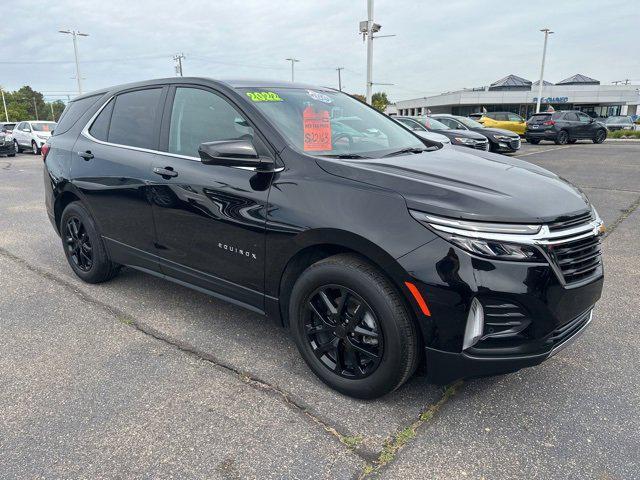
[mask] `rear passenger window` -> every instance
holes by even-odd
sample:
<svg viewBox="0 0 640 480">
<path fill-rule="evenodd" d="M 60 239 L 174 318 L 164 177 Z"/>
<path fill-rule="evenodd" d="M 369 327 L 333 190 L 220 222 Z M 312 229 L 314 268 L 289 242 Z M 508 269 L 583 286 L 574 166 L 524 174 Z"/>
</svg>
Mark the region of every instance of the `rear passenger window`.
<svg viewBox="0 0 640 480">
<path fill-rule="evenodd" d="M 576 113 L 570 112 L 566 114 L 565 113 L 564 120 L 571 121 L 578 121 L 578 117 L 577 117 Z"/>
<path fill-rule="evenodd" d="M 94 95 L 92 96 L 73 101 L 68 104 L 64 110 L 54 130 L 54 135 L 58 135 L 67 132 L 89 108 L 93 106 L 102 95 Z"/>
<path fill-rule="evenodd" d="M 172 108 L 168 152 L 193 157 L 199 157 L 198 148 L 201 143 L 214 141 L 243 139 L 252 140 L 254 135 L 253 130 L 241 114 L 227 100 L 212 92 L 196 88 L 180 87 L 176 89 Z"/>
<path fill-rule="evenodd" d="M 150 149 L 157 148 L 158 131 L 159 106 L 162 88 L 155 88 L 120 94 L 115 99 L 108 135 L 108 142 L 117 144 Z"/>
<path fill-rule="evenodd" d="M 110 100 L 108 104 L 102 109 L 100 113 L 94 121 L 89 130 L 89 133 L 95 138 L 103 141 L 107 141 L 109 130 L 109 124 L 111 119 L 112 111 L 113 113 L 114 100 Z"/>
</svg>

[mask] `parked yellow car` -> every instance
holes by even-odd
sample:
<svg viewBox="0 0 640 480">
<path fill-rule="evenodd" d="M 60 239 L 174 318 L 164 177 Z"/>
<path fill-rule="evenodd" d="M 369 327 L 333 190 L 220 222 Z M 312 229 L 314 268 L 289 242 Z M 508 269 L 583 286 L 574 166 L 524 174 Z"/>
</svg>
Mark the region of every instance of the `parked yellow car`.
<svg viewBox="0 0 640 480">
<path fill-rule="evenodd" d="M 489 112 L 483 114 L 477 121 L 481 123 L 486 127 L 493 128 L 499 128 L 512 131 L 520 135 L 524 135 L 526 124 L 525 120 L 517 114 L 510 112 Z"/>
</svg>

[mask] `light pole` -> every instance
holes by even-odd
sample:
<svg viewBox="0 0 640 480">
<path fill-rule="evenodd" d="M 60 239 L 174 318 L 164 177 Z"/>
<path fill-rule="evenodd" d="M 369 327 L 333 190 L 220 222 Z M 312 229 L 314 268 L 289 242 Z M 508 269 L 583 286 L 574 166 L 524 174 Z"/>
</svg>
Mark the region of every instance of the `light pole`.
<svg viewBox="0 0 640 480">
<path fill-rule="evenodd" d="M 543 88 L 543 82 L 544 70 L 546 55 L 547 43 L 549 34 L 555 33 L 548 28 L 544 28 L 539 31 L 544 32 L 544 43 L 542 60 L 540 76 L 539 83 L 538 95 L 536 109 L 536 113 L 540 113 L 541 100 Z"/>
<path fill-rule="evenodd" d="M 291 62 L 291 82 L 294 82 L 294 64 L 301 61 L 295 58 L 288 58 L 284 60 L 286 60 Z"/>
<path fill-rule="evenodd" d="M 345 69 L 343 68 L 345 67 L 338 67 L 336 69 L 338 73 L 338 81 L 339 91 L 342 91 L 341 74 L 341 70 Z"/>
<path fill-rule="evenodd" d="M 6 121 L 7 122 L 9 122 L 9 119 L 6 104 L 4 93 L 4 89 L 0 88 L 0 92 L 2 97 L 2 101 L 3 103 Z"/>
<path fill-rule="evenodd" d="M 76 72 L 78 88 L 78 93 L 82 95 L 82 84 L 80 71 L 78 51 L 77 38 L 79 36 L 83 36 L 85 37 L 89 35 L 75 30 L 59 30 L 59 33 L 68 34 L 72 35 L 73 37 L 74 52 L 75 56 Z"/>
<path fill-rule="evenodd" d="M 374 38 L 392 37 L 396 35 L 373 35 L 381 30 L 381 25 L 374 23 L 373 19 L 374 1 L 372 0 L 367 0 L 367 21 L 361 21 L 359 25 L 359 30 L 363 35 L 363 40 L 367 42 L 367 71 L 366 94 L 366 101 L 370 106 L 372 103 L 372 89 L 373 83 L 372 79 L 373 61 L 373 42 Z M 389 84 L 376 83 L 379 85 L 391 85 Z"/>
</svg>

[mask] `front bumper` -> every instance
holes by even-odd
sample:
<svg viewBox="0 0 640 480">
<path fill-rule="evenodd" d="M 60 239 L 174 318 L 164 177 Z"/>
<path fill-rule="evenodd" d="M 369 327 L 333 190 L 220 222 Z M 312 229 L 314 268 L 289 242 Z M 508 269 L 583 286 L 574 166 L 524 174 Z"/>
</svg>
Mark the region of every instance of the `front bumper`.
<svg viewBox="0 0 640 480">
<path fill-rule="evenodd" d="M 13 140 L 2 143 L 0 143 L 0 154 L 4 155 L 11 154 L 15 154 L 15 146 Z"/>
<path fill-rule="evenodd" d="M 591 311 L 601 295 L 604 280 L 602 264 L 598 266 L 590 276 L 570 283 L 550 264 L 494 260 L 475 256 L 437 237 L 427 244 L 398 259 L 401 265 L 422 294 L 430 310 L 430 316 L 426 316 L 416 309 L 415 313 L 423 338 L 427 376 L 434 383 L 445 384 L 457 379 L 506 373 L 541 363 L 582 332 L 590 320 Z M 463 350 L 464 336 L 471 304 L 476 298 L 483 306 L 484 333 L 491 333 L 469 348 Z M 523 326 L 515 333 L 501 336 L 514 322 Z"/>
<path fill-rule="evenodd" d="M 521 148 L 521 139 L 518 137 L 512 139 L 508 141 L 502 140 L 496 140 L 498 139 L 493 140 L 493 147 L 496 152 L 505 152 L 509 153 L 517 151 Z"/>
<path fill-rule="evenodd" d="M 592 319 L 592 310 L 589 310 L 556 330 L 561 338 L 555 341 L 553 332 L 546 340 L 548 346 L 545 350 L 534 353 L 519 355 L 475 355 L 464 352 L 458 353 L 443 351 L 432 348 L 425 348 L 425 359 L 427 367 L 427 377 L 430 382 L 439 385 L 445 385 L 462 378 L 473 378 L 510 373 L 517 371 L 523 368 L 534 366 L 541 363 L 569 345 L 585 331 Z"/>
</svg>

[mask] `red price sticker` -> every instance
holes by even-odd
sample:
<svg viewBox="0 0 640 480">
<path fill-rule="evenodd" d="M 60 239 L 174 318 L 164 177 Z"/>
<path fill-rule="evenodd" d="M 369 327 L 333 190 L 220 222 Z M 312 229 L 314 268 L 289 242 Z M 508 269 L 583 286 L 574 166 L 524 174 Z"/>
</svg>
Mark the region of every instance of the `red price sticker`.
<svg viewBox="0 0 640 480">
<path fill-rule="evenodd" d="M 315 112 L 312 107 L 307 107 L 303 113 L 303 124 L 304 136 L 303 149 L 306 151 L 323 151 L 332 149 L 331 134 L 331 125 L 328 111 Z"/>
</svg>

